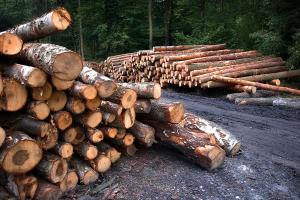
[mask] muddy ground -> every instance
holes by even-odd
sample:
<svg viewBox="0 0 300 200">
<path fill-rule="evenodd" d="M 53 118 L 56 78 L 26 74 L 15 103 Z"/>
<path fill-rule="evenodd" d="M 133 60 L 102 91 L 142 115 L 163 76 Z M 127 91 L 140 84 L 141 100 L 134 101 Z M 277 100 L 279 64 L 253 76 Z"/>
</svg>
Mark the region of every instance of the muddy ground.
<svg viewBox="0 0 300 200">
<path fill-rule="evenodd" d="M 238 106 L 226 100 L 223 95 L 214 96 L 215 92 L 220 95 L 220 91 L 201 94 L 195 91 L 187 94 L 184 90 L 176 91 L 170 89 L 165 91 L 162 100 L 167 101 L 182 101 L 185 105 L 187 111 L 203 116 L 221 125 L 236 135 L 242 141 L 242 151 L 237 157 L 227 158 L 222 168 L 212 172 L 208 172 L 183 159 L 179 153 L 159 145 L 147 150 L 139 150 L 134 157 L 124 157 L 107 173 L 96 183 L 89 186 L 78 186 L 75 191 L 65 195 L 62 199 L 79 199 L 83 200 L 118 199 L 206 199 L 300 199 L 300 110 L 286 109 L 273 107 L 245 106 Z"/>
</svg>

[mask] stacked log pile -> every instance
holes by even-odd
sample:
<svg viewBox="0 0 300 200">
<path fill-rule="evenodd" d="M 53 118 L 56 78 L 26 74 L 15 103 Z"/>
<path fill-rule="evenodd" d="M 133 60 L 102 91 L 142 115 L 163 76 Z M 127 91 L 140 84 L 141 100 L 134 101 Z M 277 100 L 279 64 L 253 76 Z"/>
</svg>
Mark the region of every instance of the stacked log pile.
<svg viewBox="0 0 300 200">
<path fill-rule="evenodd" d="M 120 82 L 153 82 L 160 83 L 163 87 L 169 84 L 179 86 L 196 87 L 204 89 L 221 87 L 238 91 L 243 91 L 255 93 L 257 89 L 263 89 L 287 92 L 299 95 L 299 90 L 295 90 L 277 85 L 267 84 L 264 82 L 276 80 L 281 79 L 300 76 L 300 70 L 289 71 L 284 62 L 280 57 L 268 56 L 263 56 L 260 52 L 254 51 L 244 51 L 240 49 L 227 49 L 225 44 L 218 44 L 216 45 L 196 45 L 168 46 L 154 47 L 153 50 L 146 50 L 127 54 L 112 56 L 108 58 L 102 63 L 92 63 L 93 67 L 98 71 Z"/>
<path fill-rule="evenodd" d="M 79 54 L 59 45 L 36 43 L 29 43 L 35 40 L 64 30 L 71 24 L 71 18 L 68 12 L 62 8 L 58 8 L 32 21 L 0 33 L 1 52 L 0 101 L 0 176 L 0 194 L 6 199 L 17 197 L 19 199 L 59 199 L 63 192 L 74 189 L 78 183 L 83 184 L 89 184 L 96 181 L 99 177 L 99 173 L 103 173 L 110 169 L 120 158 L 121 154 L 132 156 L 137 150 L 136 146 L 149 148 L 156 140 L 182 152 L 184 156 L 207 170 L 218 168 L 223 162 L 226 154 L 231 156 L 237 153 L 240 147 L 239 141 L 227 131 L 208 121 L 197 116 L 185 113 L 184 106 L 180 103 L 165 104 L 159 101 L 161 94 L 161 86 L 157 83 L 117 83 L 106 76 L 92 69 L 95 64 L 82 61 Z M 120 57 L 127 57 L 133 55 L 129 54 Z"/>
</svg>

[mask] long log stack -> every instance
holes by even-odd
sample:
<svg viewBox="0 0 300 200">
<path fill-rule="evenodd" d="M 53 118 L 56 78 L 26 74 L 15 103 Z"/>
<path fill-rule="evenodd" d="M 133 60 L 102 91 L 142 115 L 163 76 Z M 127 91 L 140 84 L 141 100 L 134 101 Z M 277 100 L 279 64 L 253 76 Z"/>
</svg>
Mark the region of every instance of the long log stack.
<svg viewBox="0 0 300 200">
<path fill-rule="evenodd" d="M 113 56 L 109 57 L 101 64 L 97 63 L 92 64 L 94 69 L 120 82 L 155 82 L 165 86 L 169 84 L 181 87 L 185 86 L 190 88 L 195 87 L 204 89 L 221 87 L 236 91 L 245 91 L 251 93 L 255 93 L 256 89 L 264 89 L 287 92 L 299 95 L 299 91 L 291 90 L 278 86 L 262 85 L 262 83 L 276 79 L 280 79 L 296 77 L 300 77 L 300 70 L 289 71 L 284 62 L 280 57 L 268 56 L 263 56 L 259 51 L 246 51 L 239 49 L 227 49 L 225 44 L 219 44 L 215 45 L 190 45 L 153 47 L 153 50 L 143 50 L 138 52 Z M 232 78 L 232 81 L 228 81 L 228 78 Z"/>
<path fill-rule="evenodd" d="M 161 86 L 157 83 L 117 83 L 106 76 L 94 70 L 94 63 L 82 61 L 79 54 L 59 45 L 36 43 L 29 43 L 35 40 L 66 29 L 71 23 L 70 14 L 63 8 L 58 8 L 32 21 L 0 33 L 1 52 L 0 101 L 0 176 L 0 193 L 7 199 L 14 196 L 21 200 L 30 199 L 58 199 L 66 191 L 74 189 L 78 183 L 87 184 L 94 182 L 98 179 L 99 173 L 103 173 L 110 169 L 113 164 L 119 160 L 121 155 L 134 155 L 137 146 L 149 148 L 156 141 L 181 151 L 184 156 L 205 169 L 212 170 L 219 167 L 223 162 L 226 154 L 231 156 L 237 153 L 241 144 L 227 131 L 219 127 L 215 129 L 216 125 L 194 115 L 185 115 L 184 106 L 180 103 L 165 104 L 159 101 L 161 94 Z M 198 126 L 192 127 L 189 123 L 191 119 Z M 119 60 L 126 58 L 132 54 L 120 56 Z M 14 46 L 5 45 L 11 43 L 15 38 Z"/>
</svg>

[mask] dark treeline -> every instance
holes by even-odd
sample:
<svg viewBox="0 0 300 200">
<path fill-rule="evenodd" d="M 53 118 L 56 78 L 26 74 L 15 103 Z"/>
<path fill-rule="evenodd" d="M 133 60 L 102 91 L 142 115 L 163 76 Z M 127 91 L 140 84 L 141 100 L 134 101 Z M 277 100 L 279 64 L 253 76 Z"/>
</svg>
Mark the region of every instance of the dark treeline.
<svg viewBox="0 0 300 200">
<path fill-rule="evenodd" d="M 272 54 L 279 55 L 286 59 L 291 68 L 300 68 L 300 0 L 294 0 L 192 0 L 146 0 L 140 1 L 128 0 L 13 0 L 0 0 L 0 31 L 40 15 L 58 6 L 62 6 L 68 9 L 73 18 L 72 27 L 63 33 L 44 39 L 43 42 L 50 42 L 62 45 L 82 53 L 87 60 L 102 60 L 111 55 L 136 51 L 142 49 L 147 49 L 153 45 L 204 44 L 226 43 L 229 47 L 245 49 L 257 49 L 266 54 Z"/>
</svg>

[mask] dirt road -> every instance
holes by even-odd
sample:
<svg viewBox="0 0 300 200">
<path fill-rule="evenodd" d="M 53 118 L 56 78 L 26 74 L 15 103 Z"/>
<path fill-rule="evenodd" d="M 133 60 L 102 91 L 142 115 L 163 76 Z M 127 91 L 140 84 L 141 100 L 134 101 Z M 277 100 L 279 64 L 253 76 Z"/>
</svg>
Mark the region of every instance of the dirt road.
<svg viewBox="0 0 300 200">
<path fill-rule="evenodd" d="M 211 97 L 194 93 L 187 94 L 182 91 L 178 92 L 167 90 L 162 97 L 163 101 L 182 101 L 185 105 L 187 111 L 200 115 L 221 125 L 236 135 L 242 142 L 242 153 L 234 158 L 227 158 L 222 168 L 212 172 L 208 172 L 184 160 L 179 153 L 158 145 L 148 150 L 140 150 L 133 158 L 123 158 L 109 172 L 104 175 L 103 180 L 89 186 L 83 186 L 77 187 L 76 191 L 66 195 L 64 199 L 138 199 L 255 199 L 300 199 L 300 110 L 285 109 L 272 107 L 244 106 L 238 106 L 229 102 L 223 97 Z"/>
</svg>

